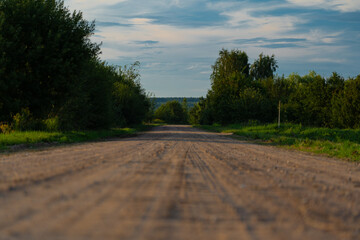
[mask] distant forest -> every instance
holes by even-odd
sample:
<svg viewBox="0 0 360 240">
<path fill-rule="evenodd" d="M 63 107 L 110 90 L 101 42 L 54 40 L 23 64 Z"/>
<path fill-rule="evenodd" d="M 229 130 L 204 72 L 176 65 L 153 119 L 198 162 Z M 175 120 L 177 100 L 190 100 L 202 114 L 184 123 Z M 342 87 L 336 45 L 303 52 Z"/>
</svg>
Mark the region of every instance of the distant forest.
<svg viewBox="0 0 360 240">
<path fill-rule="evenodd" d="M 155 100 L 155 109 L 159 108 L 162 104 L 166 103 L 166 102 L 175 100 L 182 104 L 184 97 L 157 97 L 159 98 L 154 98 Z M 199 102 L 199 98 L 195 97 L 186 97 L 188 108 L 192 108 L 195 104 Z"/>
</svg>

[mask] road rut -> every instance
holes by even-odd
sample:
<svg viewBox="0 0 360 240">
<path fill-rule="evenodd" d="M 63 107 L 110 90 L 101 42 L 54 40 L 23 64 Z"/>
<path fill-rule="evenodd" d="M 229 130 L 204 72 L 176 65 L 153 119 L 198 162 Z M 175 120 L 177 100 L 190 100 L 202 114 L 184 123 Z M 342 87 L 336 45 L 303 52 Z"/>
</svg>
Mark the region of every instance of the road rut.
<svg viewBox="0 0 360 240">
<path fill-rule="evenodd" d="M 360 239 L 360 168 L 359 164 L 272 147 L 236 140 L 222 134 L 206 132 L 189 126 L 173 125 L 159 127 L 135 137 L 29 151 L 0 155 L 0 240 L 80 239 L 233 239 Z"/>
</svg>

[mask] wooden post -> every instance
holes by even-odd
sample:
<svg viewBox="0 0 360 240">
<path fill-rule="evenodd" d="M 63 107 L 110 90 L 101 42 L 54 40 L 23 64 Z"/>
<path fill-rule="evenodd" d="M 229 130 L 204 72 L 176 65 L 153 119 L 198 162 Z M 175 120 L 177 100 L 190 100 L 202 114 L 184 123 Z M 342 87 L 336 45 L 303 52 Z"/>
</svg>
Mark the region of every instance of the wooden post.
<svg viewBox="0 0 360 240">
<path fill-rule="evenodd" d="M 280 128 L 280 124 L 281 110 L 281 102 L 279 99 L 278 113 L 278 128 Z"/>
</svg>

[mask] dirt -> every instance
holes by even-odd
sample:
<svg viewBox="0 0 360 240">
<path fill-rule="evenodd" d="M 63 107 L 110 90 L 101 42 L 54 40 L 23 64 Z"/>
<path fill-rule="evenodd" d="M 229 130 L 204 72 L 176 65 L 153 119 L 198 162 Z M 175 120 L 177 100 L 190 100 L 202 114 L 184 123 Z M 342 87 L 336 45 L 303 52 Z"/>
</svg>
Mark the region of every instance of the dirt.
<svg viewBox="0 0 360 240">
<path fill-rule="evenodd" d="M 64 239 L 68 240 L 115 239 L 300 239 L 360 239 L 360 168 L 359 164 L 241 141 L 216 133 L 207 132 L 186 126 L 161 126 L 136 137 L 58 147 L 0 155 L 0 240 L 22 239 L 31 240 Z"/>
</svg>

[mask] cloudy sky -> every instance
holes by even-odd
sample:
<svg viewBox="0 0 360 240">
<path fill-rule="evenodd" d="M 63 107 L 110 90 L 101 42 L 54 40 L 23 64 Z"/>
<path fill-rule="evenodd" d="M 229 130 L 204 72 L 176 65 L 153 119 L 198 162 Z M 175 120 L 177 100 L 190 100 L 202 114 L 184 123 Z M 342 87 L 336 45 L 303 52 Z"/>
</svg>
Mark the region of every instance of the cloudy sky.
<svg viewBox="0 0 360 240">
<path fill-rule="evenodd" d="M 210 84 L 211 66 L 215 61 L 221 48 L 244 50 L 248 55 L 251 64 L 262 52 L 269 55 L 275 54 L 279 67 L 277 74 L 286 76 L 293 72 L 303 75 L 312 70 L 327 77 L 334 71 L 345 77 L 360 75 L 360 0 L 354 0 L 236 0 L 103 0 L 64 0 L 69 9 L 82 11 L 86 20 L 96 20 L 96 32 L 92 41 L 102 42 L 102 59 L 114 65 L 127 65 L 139 60 L 141 65 L 142 84 L 147 91 L 154 93 L 157 97 L 172 96 L 205 96 Z"/>
</svg>

